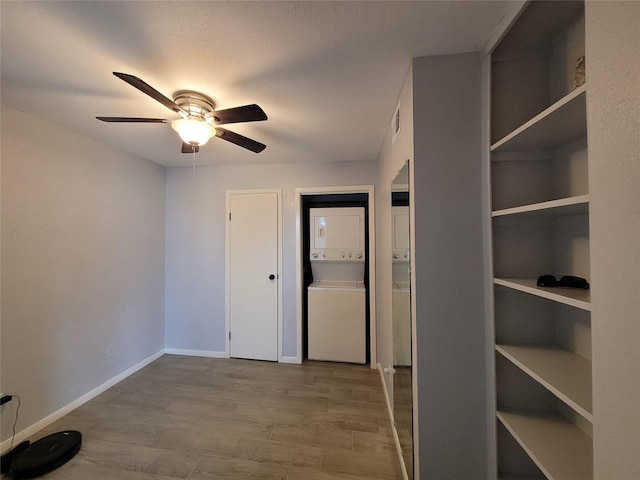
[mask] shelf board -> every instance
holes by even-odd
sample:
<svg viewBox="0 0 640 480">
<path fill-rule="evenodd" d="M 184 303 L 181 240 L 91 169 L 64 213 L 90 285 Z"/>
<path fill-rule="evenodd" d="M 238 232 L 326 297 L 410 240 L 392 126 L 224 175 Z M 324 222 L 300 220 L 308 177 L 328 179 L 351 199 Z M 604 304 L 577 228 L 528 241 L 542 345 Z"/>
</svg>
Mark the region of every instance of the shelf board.
<svg viewBox="0 0 640 480">
<path fill-rule="evenodd" d="M 494 211 L 491 216 L 496 217 L 530 213 L 543 214 L 547 214 L 556 216 L 581 214 L 588 213 L 589 203 L 589 195 L 576 196 L 521 206 L 498 210 Z"/>
<path fill-rule="evenodd" d="M 570 93 L 523 125 L 518 128 L 491 146 L 491 152 L 553 148 L 563 145 L 587 135 L 586 116 L 586 83 Z"/>
<path fill-rule="evenodd" d="M 498 352 L 550 391 L 587 420 L 593 423 L 592 406 L 592 370 L 591 361 L 560 347 L 553 345 L 507 344 L 500 344 L 495 347 Z"/>
<path fill-rule="evenodd" d="M 535 410 L 502 409 L 497 412 L 498 418 L 516 440 L 542 471 L 549 480 L 584 480 L 593 479 L 593 452 L 592 441 L 590 437 L 558 413 Z"/>
<path fill-rule="evenodd" d="M 551 300 L 588 311 L 591 311 L 590 294 L 590 290 L 556 287 L 537 287 L 537 279 L 509 278 L 494 278 L 494 284 Z"/>
</svg>

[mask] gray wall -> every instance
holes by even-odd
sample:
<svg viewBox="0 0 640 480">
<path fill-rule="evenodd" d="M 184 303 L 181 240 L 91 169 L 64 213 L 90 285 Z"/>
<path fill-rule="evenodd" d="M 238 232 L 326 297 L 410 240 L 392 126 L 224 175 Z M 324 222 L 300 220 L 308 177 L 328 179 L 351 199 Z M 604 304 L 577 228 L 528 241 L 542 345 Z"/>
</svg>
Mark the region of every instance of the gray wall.
<svg viewBox="0 0 640 480">
<path fill-rule="evenodd" d="M 1 391 L 22 397 L 17 432 L 27 428 L 140 362 L 162 350 L 164 346 L 164 252 L 165 176 L 163 167 L 113 149 L 7 106 L 2 105 L 1 258 Z M 2 440 L 9 438 L 11 431 L 14 402 L 3 407 Z M 115 357 L 107 358 L 108 345 L 115 346 Z"/>
<path fill-rule="evenodd" d="M 482 198 L 481 193 L 480 58 L 477 53 L 415 58 L 413 66 L 414 153 L 415 159 L 412 187 L 415 201 L 415 280 L 419 425 L 420 479 L 454 479 L 486 478 L 488 470 L 488 444 L 486 392 L 486 349 L 484 316 Z"/>
<path fill-rule="evenodd" d="M 640 67 L 637 56 L 640 46 L 640 2 L 586 2 L 586 52 L 589 149 L 590 235 L 591 255 L 594 437 L 594 479 L 640 479 L 640 180 Z"/>
<path fill-rule="evenodd" d="M 283 268 L 282 277 L 283 299 L 283 357 L 297 356 L 295 225 L 295 189 L 303 187 L 376 184 L 378 167 L 376 161 L 317 164 L 253 166 L 223 166 L 201 167 L 196 169 L 195 184 L 192 168 L 172 168 L 167 170 L 166 271 L 166 345 L 167 349 L 190 350 L 218 354 L 225 351 L 225 190 L 283 188 Z"/>
</svg>

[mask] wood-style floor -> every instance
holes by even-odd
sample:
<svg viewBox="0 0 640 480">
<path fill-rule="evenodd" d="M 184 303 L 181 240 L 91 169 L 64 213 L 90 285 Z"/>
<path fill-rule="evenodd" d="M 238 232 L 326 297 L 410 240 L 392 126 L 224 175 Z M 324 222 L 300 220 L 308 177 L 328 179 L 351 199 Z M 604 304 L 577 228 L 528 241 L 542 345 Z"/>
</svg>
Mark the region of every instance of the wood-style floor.
<svg viewBox="0 0 640 480">
<path fill-rule="evenodd" d="M 232 359 L 219 359 L 165 355 L 48 427 L 31 440 L 62 430 L 80 430 L 84 436 L 81 451 L 68 463 L 43 478 L 61 480 L 166 480 L 179 478 L 198 480 L 228 479 L 285 480 L 402 479 L 378 372 L 366 366 L 319 362 L 305 362 L 302 366 Z"/>
</svg>

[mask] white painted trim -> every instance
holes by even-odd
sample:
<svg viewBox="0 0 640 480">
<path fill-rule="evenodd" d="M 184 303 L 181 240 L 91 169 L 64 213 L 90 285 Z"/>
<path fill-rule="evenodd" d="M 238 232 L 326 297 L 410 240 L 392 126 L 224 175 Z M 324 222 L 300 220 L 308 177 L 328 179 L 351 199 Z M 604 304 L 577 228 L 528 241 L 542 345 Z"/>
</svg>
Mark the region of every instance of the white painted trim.
<svg viewBox="0 0 640 480">
<path fill-rule="evenodd" d="M 278 263 L 277 271 L 278 283 L 278 301 L 277 336 L 278 340 L 277 353 L 278 362 L 283 362 L 282 350 L 283 338 L 283 289 L 282 285 L 283 281 L 283 263 L 282 216 L 282 204 L 283 188 L 266 189 L 230 190 L 226 190 L 225 211 L 225 293 L 225 354 L 228 359 L 230 356 L 230 346 L 229 342 L 230 322 L 230 233 L 229 224 L 230 202 L 231 195 L 238 194 L 253 194 L 276 193 L 277 197 L 277 203 Z"/>
<path fill-rule="evenodd" d="M 131 367 L 71 402 L 58 410 L 16 434 L 13 442 L 14 446 L 25 440 L 94 398 L 136 372 L 162 356 L 165 352 L 163 349 L 148 357 L 137 364 Z M 11 444 L 11 437 L 0 444 L 0 451 L 4 452 Z"/>
<path fill-rule="evenodd" d="M 277 272 L 278 288 L 278 361 L 283 363 L 283 339 L 284 335 L 283 316 L 283 309 L 284 305 L 283 294 L 283 227 L 283 189 L 278 187 L 277 192 L 278 213 L 277 211 L 278 223 L 278 272 Z"/>
<path fill-rule="evenodd" d="M 370 347 L 371 367 L 377 363 L 377 332 L 376 309 L 376 246 L 375 242 L 376 236 L 375 220 L 376 216 L 375 209 L 374 186 L 370 185 L 368 193 L 369 227 L 369 279 L 370 331 Z"/>
<path fill-rule="evenodd" d="M 396 427 L 392 408 L 384 376 L 384 370 L 380 363 L 375 364 L 379 373 L 381 382 L 387 407 L 389 419 L 399 461 L 404 480 L 409 480 L 399 438 Z M 396 371 L 391 368 L 390 374 L 393 384 L 393 374 Z"/>
<path fill-rule="evenodd" d="M 369 293 L 370 315 L 370 354 L 371 368 L 374 369 L 377 362 L 376 327 L 376 278 L 375 257 L 376 253 L 375 244 L 375 201 L 373 184 L 352 186 L 309 187 L 296 188 L 295 193 L 296 223 L 296 297 L 297 353 L 298 363 L 302 363 L 302 304 L 303 290 L 302 265 L 301 199 L 302 195 L 316 195 L 346 193 L 368 193 L 369 237 Z"/>
<path fill-rule="evenodd" d="M 420 367 L 418 360 L 417 327 L 417 318 L 416 295 L 411 293 L 410 297 L 411 309 L 411 334 L 412 356 L 412 421 L 413 427 L 412 431 L 413 435 L 413 472 L 414 478 L 420 478 L 419 425 L 419 388 L 418 371 Z M 410 238 L 410 283 L 412 292 L 417 291 L 416 286 L 416 257 L 419 253 L 416 251 L 415 234 L 416 230 L 415 215 L 415 161 L 407 160 L 409 167 L 409 206 Z"/>
<path fill-rule="evenodd" d="M 302 330 L 303 308 L 303 288 L 302 265 L 302 242 L 301 219 L 301 197 L 302 193 L 300 188 L 296 188 L 294 201 L 295 205 L 295 242 L 296 282 L 296 357 L 297 363 L 302 364 L 302 342 L 303 334 Z"/>
<path fill-rule="evenodd" d="M 211 351 L 197 350 L 179 349 L 167 348 L 165 350 L 165 354 L 172 355 L 193 356 L 197 357 L 220 358 L 228 358 L 227 352 L 223 351 Z"/>
<path fill-rule="evenodd" d="M 482 217 L 484 286 L 485 353 L 485 364 L 487 424 L 487 478 L 497 478 L 498 474 L 497 455 L 496 409 L 495 368 L 495 342 L 493 272 L 492 236 L 491 179 L 490 129 L 491 121 L 490 109 L 491 89 L 491 59 L 489 55 L 482 60 L 481 75 L 481 142 L 482 146 L 481 173 Z"/>
<path fill-rule="evenodd" d="M 297 356 L 282 356 L 280 361 L 281 363 L 294 364 L 300 364 L 302 363 L 298 358 Z"/>
<path fill-rule="evenodd" d="M 387 408 L 389 419 L 392 427 L 395 431 L 395 422 L 393 410 L 386 383 L 384 375 L 385 374 L 384 369 L 380 363 L 376 363 L 376 367 L 379 373 L 384 395 L 385 400 Z M 393 384 L 393 373 L 395 373 L 395 369 L 390 368 L 388 373 L 390 376 L 391 382 L 389 383 Z M 397 450 L 401 450 L 398 437 L 396 437 Z"/>
</svg>

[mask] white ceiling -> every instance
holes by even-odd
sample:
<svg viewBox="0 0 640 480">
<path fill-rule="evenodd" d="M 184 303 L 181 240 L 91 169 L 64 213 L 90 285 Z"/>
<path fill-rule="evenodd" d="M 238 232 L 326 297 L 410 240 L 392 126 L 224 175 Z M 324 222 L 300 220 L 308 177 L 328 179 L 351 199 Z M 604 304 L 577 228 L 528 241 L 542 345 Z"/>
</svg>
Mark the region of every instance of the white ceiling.
<svg viewBox="0 0 640 480">
<path fill-rule="evenodd" d="M 192 157 L 180 153 L 181 140 L 168 124 L 109 124 L 96 120 L 95 115 L 177 118 L 176 114 L 111 74 L 113 70 L 136 75 L 170 98 L 176 90 L 191 89 L 210 95 L 221 109 L 257 102 L 270 118 L 265 122 L 229 125 L 225 127 L 266 144 L 268 148 L 258 155 L 216 138 L 200 149 L 197 164 L 271 164 L 369 160 L 377 158 L 412 57 L 467 52 L 481 49 L 509 8 L 509 2 L 475 1 L 332 1 L 255 2 L 125 1 L 1 1 L 1 102 L 164 166 L 190 166 Z"/>
</svg>

